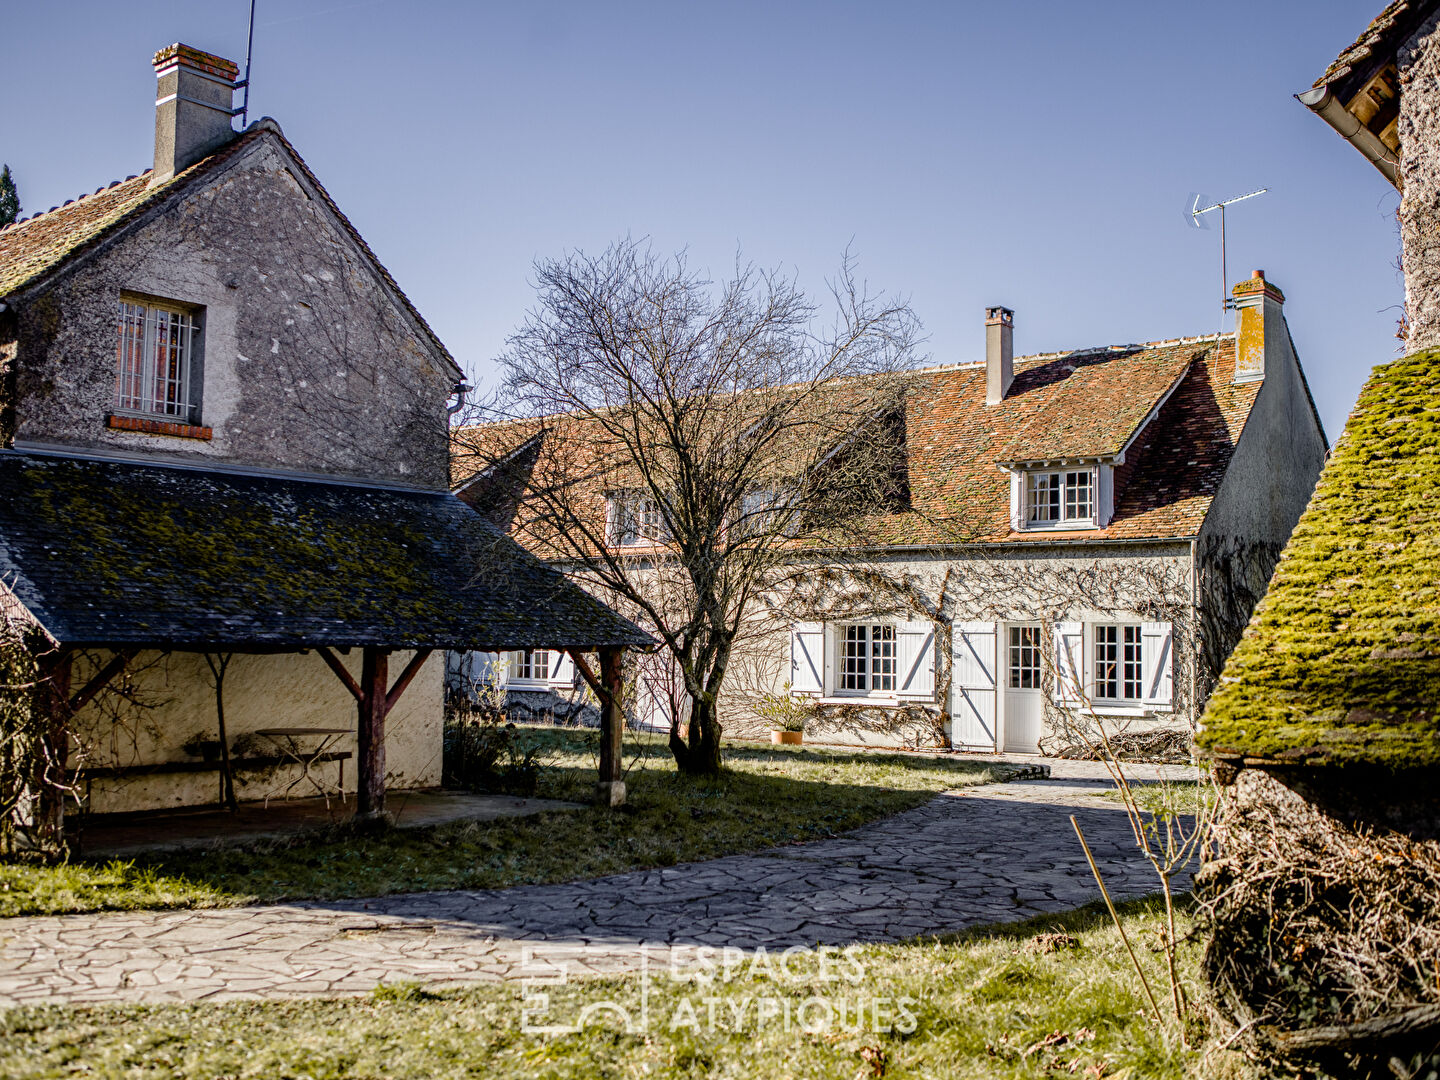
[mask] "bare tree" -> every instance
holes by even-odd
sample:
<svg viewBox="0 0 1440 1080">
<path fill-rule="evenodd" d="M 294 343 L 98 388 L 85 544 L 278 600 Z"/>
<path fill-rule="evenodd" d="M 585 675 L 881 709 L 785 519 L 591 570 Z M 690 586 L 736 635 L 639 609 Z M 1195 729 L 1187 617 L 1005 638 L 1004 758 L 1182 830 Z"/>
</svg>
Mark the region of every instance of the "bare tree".
<svg viewBox="0 0 1440 1080">
<path fill-rule="evenodd" d="M 864 543 L 883 513 L 908 499 L 903 459 L 905 370 L 913 366 L 919 325 L 907 303 L 868 293 L 847 253 L 830 291 L 835 313 L 829 323 L 792 278 L 738 261 L 733 276 L 718 285 L 690 269 L 684 255 L 661 257 L 645 243 L 627 239 L 594 256 L 577 253 L 536 264 L 538 303 L 508 343 L 501 413 L 516 423 L 467 429 L 459 438 L 460 471 L 503 474 L 523 461 L 523 496 L 513 509 L 515 534 L 612 601 L 656 635 L 687 696 L 689 729 L 682 738 L 679 709 L 671 715 L 670 748 L 683 773 L 711 775 L 721 767 L 717 701 L 745 622 L 757 617 L 766 594 L 801 567 L 800 552 Z"/>
</svg>

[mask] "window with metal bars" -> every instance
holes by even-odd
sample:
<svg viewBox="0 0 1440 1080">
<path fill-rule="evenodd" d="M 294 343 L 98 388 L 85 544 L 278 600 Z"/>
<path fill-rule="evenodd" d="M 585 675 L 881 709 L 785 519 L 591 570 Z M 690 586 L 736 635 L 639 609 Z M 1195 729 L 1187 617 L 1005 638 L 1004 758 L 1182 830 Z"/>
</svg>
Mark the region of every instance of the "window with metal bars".
<svg viewBox="0 0 1440 1080">
<path fill-rule="evenodd" d="M 897 655 L 895 626 L 885 624 L 846 624 L 841 629 L 839 690 L 854 693 L 892 692 L 896 689 L 897 673 Z"/>
<path fill-rule="evenodd" d="M 1014 626 L 1009 628 L 1009 687 L 1013 689 L 1039 689 L 1041 685 L 1040 677 L 1041 671 L 1041 635 L 1039 626 Z"/>
<path fill-rule="evenodd" d="M 1111 624 L 1094 626 L 1094 698 L 1105 700 L 1140 700 L 1143 696 L 1142 627 L 1134 624 Z"/>
<path fill-rule="evenodd" d="M 163 416 L 184 423 L 192 422 L 196 404 L 190 400 L 190 381 L 197 327 L 190 312 L 133 300 L 120 299 L 118 314 L 117 377 L 115 407 L 119 412 L 149 416 Z"/>
</svg>

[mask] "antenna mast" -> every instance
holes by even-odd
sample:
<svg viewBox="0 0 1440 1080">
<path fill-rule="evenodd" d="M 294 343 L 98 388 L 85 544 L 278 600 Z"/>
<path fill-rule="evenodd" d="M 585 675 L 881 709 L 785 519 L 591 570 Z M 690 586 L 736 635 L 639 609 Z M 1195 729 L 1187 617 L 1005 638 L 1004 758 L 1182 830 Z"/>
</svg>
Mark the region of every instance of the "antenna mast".
<svg viewBox="0 0 1440 1080">
<path fill-rule="evenodd" d="M 1226 239 L 1225 210 L 1227 206 L 1267 193 L 1268 188 L 1262 188 L 1251 192 L 1201 207 L 1204 196 L 1196 195 L 1190 213 L 1191 222 L 1197 228 L 1206 228 L 1201 219 L 1202 215 L 1218 210 L 1220 214 L 1220 232 L 1222 263 L 1222 328 L 1223 326 L 1223 312 L 1229 310 L 1232 304 L 1229 294 L 1229 286 Z"/>
<path fill-rule="evenodd" d="M 242 130 L 248 125 L 248 107 L 251 73 L 251 58 L 253 50 L 253 36 L 255 20 L 255 0 L 250 0 L 245 73 L 243 84 L 244 90 L 241 109 L 242 121 Z"/>
</svg>

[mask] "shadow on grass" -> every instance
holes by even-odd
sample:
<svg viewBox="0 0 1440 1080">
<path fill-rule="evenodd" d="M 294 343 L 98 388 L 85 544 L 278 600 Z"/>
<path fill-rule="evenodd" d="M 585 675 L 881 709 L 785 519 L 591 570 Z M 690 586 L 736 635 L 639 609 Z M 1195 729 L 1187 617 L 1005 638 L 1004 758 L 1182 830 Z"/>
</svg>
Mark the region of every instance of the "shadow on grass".
<svg viewBox="0 0 1440 1080">
<path fill-rule="evenodd" d="M 920 805 L 942 791 L 995 778 L 1000 770 L 978 763 L 938 763 L 906 756 L 748 748 L 728 753 L 729 765 L 718 777 L 698 779 L 679 776 L 661 737 L 631 736 L 625 743 L 629 802 L 617 811 L 597 808 L 477 822 L 468 821 L 368 834 L 345 825 L 233 847 L 142 855 L 127 863 L 81 861 L 58 867 L 0 866 L 0 916 L 119 909 L 210 906 L 297 899 L 327 900 L 435 890 L 490 889 L 591 878 L 825 838 Z M 595 782 L 593 733 L 548 729 L 526 730 L 555 759 L 536 795 L 588 803 Z"/>
</svg>

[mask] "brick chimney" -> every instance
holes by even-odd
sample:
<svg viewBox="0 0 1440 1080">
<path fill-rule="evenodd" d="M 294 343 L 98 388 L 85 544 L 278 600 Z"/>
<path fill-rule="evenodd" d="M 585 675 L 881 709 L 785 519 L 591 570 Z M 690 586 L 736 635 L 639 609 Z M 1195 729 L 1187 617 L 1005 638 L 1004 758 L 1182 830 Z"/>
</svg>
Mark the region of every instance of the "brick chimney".
<svg viewBox="0 0 1440 1080">
<path fill-rule="evenodd" d="M 986 404 L 996 404 L 1004 400 L 1009 390 L 1013 377 L 1013 326 L 1014 312 L 1006 307 L 997 307 L 986 308 Z"/>
<path fill-rule="evenodd" d="M 154 171 L 150 184 L 161 183 L 210 154 L 232 139 L 233 95 L 239 70 L 231 61 L 176 43 L 155 53 L 153 64 L 158 82 L 157 88 Z"/>
<path fill-rule="evenodd" d="M 1250 279 L 1234 286 L 1232 290 L 1233 304 L 1236 314 L 1236 349 L 1235 382 L 1244 382 L 1265 379 L 1267 355 L 1287 344 L 1287 335 L 1283 314 L 1284 295 L 1279 288 L 1266 280 L 1263 270 L 1255 270 Z"/>
</svg>

